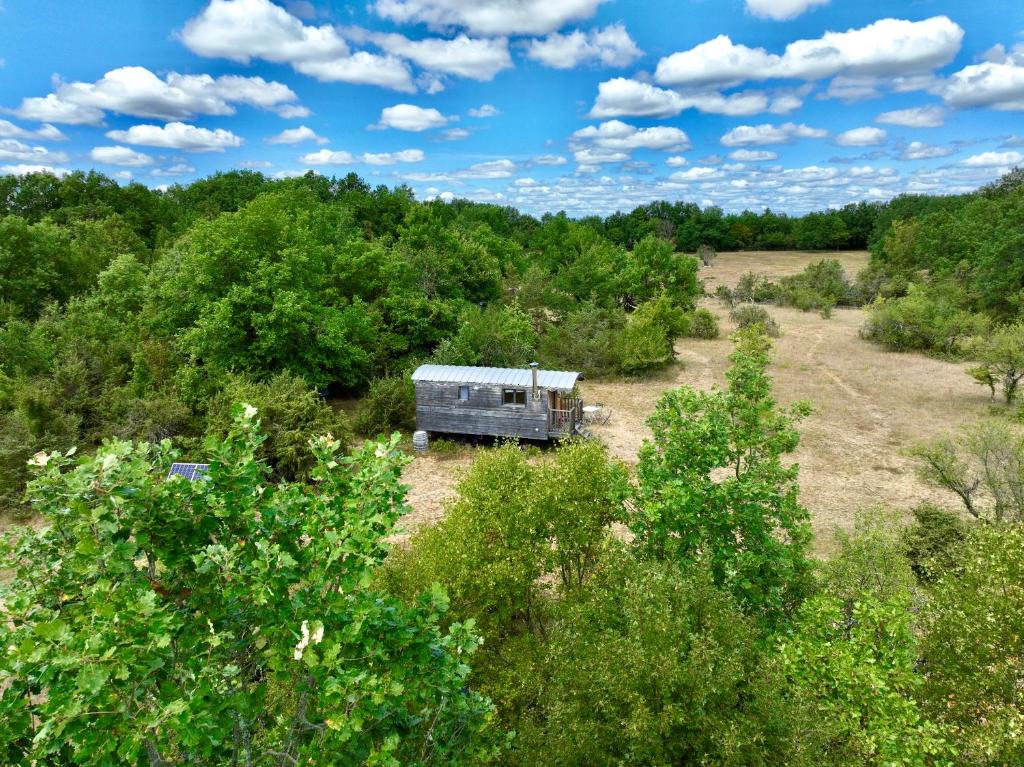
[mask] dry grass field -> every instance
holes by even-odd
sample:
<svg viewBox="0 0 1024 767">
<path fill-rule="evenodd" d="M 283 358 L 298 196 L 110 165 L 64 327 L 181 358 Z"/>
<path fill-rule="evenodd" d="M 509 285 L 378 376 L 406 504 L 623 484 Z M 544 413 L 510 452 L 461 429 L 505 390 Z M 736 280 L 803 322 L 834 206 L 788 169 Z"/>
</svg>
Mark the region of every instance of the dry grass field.
<svg viewBox="0 0 1024 767">
<path fill-rule="evenodd" d="M 802 443 L 794 458 L 799 464 L 803 502 L 812 514 L 817 553 L 826 556 L 832 547 L 835 529 L 849 527 L 858 508 L 881 505 L 905 511 L 924 500 L 951 503 L 946 496 L 918 480 L 907 452 L 913 444 L 976 418 L 990 407 L 987 393 L 964 374 L 964 365 L 936 360 L 921 355 L 888 353 L 858 338 L 864 315 L 861 310 L 836 310 L 830 320 L 794 309 L 768 308 L 782 328 L 771 371 L 780 403 L 809 400 L 816 410 L 801 426 Z M 609 424 L 591 429 L 605 441 L 614 455 L 632 463 L 648 431 L 644 422 L 665 390 L 684 384 L 704 389 L 723 384 L 730 351 L 728 310 L 715 299 L 705 299 L 704 305 L 718 315 L 724 335 L 716 341 L 682 339 L 677 345 L 679 364 L 650 379 L 636 382 L 583 381 L 582 394 L 586 402 L 603 404 L 613 412 Z M 454 458 L 417 457 L 405 472 L 412 512 L 404 522 L 407 530 L 436 521 L 443 512 L 443 500 L 451 494 L 458 474 L 472 461 L 471 449 Z M 718 284 L 734 285 L 742 273 L 752 271 L 774 277 L 795 273 L 822 257 L 838 257 L 851 275 L 867 262 L 867 253 L 814 254 L 794 252 L 720 254 L 714 265 L 701 271 L 710 291 Z"/>
</svg>

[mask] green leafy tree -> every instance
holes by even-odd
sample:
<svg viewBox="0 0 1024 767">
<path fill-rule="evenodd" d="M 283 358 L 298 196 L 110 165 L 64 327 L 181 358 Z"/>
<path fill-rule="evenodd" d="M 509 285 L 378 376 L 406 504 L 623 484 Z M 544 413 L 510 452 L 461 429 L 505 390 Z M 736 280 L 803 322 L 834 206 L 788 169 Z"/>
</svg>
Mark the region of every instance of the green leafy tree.
<svg viewBox="0 0 1024 767">
<path fill-rule="evenodd" d="M 979 382 L 986 385 L 994 392 L 997 384 L 1000 388 L 1007 404 L 1012 404 L 1015 400 L 1019 384 L 1024 377 L 1024 321 L 1000 327 L 987 336 L 979 337 L 967 344 L 966 353 L 979 361 L 979 365 L 967 372 Z"/>
<path fill-rule="evenodd" d="M 374 592 L 369 583 L 387 551 L 386 539 L 404 508 L 397 441 L 370 443 L 348 458 L 330 435 L 313 440 L 313 485 L 268 484 L 267 468 L 254 458 L 261 440 L 253 407 L 240 406 L 229 438 L 209 441 L 210 477 L 197 481 L 164 477 L 174 453 L 168 444 L 106 443 L 94 456 L 74 464 L 68 455 L 40 453 L 34 459 L 40 473 L 30 486 L 33 506 L 49 523 L 41 530 L 21 529 L 6 539 L 2 566 L 15 574 L 2 588 L 1 639 L 6 650 L 0 662 L 0 751 L 4 764 L 247 764 L 474 764 L 492 753 L 485 736 L 492 710 L 486 699 L 466 688 L 467 657 L 478 644 L 470 624 L 452 623 L 445 632 L 437 628 L 447 602 L 437 590 L 407 608 Z"/>
<path fill-rule="evenodd" d="M 745 609 L 774 620 L 793 611 L 806 590 L 809 565 L 806 555 L 810 534 L 807 511 L 798 503 L 797 465 L 784 465 L 781 458 L 795 449 L 800 438 L 795 425 L 810 409 L 802 403 L 783 411 L 775 403 L 766 369 L 770 359 L 770 341 L 754 328 L 738 332 L 726 389 L 704 392 L 684 387 L 666 393 L 648 422 L 654 436 L 641 447 L 638 469 L 638 511 L 630 522 L 639 547 L 652 555 L 682 563 L 707 562 L 717 584 L 731 592 Z"/>
</svg>

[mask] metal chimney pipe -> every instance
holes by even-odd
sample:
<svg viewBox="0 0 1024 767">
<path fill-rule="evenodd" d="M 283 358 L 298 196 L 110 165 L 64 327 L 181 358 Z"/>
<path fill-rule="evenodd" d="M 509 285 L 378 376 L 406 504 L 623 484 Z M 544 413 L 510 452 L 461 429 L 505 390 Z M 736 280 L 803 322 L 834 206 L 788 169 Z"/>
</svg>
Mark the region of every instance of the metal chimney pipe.
<svg viewBox="0 0 1024 767">
<path fill-rule="evenodd" d="M 538 379 L 538 370 L 539 364 L 533 361 L 530 365 L 532 376 L 532 395 L 535 400 L 539 398 Z"/>
</svg>

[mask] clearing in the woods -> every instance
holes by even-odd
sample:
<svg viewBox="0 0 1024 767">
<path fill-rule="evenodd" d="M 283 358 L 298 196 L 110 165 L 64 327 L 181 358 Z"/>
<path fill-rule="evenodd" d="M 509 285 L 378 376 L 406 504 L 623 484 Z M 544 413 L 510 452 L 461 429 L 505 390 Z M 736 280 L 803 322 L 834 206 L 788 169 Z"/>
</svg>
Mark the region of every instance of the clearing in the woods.
<svg viewBox="0 0 1024 767">
<path fill-rule="evenodd" d="M 906 511 L 925 500 L 952 505 L 948 497 L 918 479 L 909 450 L 914 444 L 976 419 L 991 405 L 987 393 L 964 373 L 965 365 L 914 354 L 888 353 L 857 336 L 865 315 L 860 309 L 836 309 L 830 319 L 792 309 L 767 307 L 781 326 L 782 337 L 775 341 L 775 361 L 770 370 L 780 403 L 804 399 L 814 404 L 814 413 L 801 424 L 802 442 L 795 456 L 800 466 L 801 497 L 812 515 L 817 553 L 826 555 L 832 547 L 836 528 L 849 528 L 857 509 L 880 505 Z M 702 303 L 719 317 L 723 334 L 715 341 L 681 339 L 676 346 L 679 364 L 651 378 L 633 382 L 582 381 L 581 390 L 586 403 L 600 403 L 612 413 L 609 423 L 590 429 L 607 443 L 613 455 L 632 463 L 648 431 L 645 421 L 663 392 L 682 384 L 704 389 L 723 384 L 732 342 L 727 339 L 733 328 L 725 305 L 708 297 Z M 437 521 L 443 513 L 443 501 L 453 494 L 458 475 L 472 460 L 473 450 L 464 450 L 454 457 L 417 456 L 405 471 L 412 511 L 404 521 L 407 530 Z M 798 273 L 808 264 L 822 258 L 838 258 L 851 276 L 867 263 L 868 253 L 743 252 L 719 254 L 715 264 L 700 271 L 710 294 L 718 284 L 735 285 L 742 273 L 752 271 L 772 277 Z"/>
</svg>

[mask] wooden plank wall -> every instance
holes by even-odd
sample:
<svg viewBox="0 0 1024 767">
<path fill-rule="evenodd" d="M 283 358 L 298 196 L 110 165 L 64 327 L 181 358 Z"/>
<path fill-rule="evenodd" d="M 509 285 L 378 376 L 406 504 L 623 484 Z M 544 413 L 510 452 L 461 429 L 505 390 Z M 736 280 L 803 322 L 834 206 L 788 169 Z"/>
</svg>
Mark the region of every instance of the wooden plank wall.
<svg viewBox="0 0 1024 767">
<path fill-rule="evenodd" d="M 459 383 L 437 383 L 420 381 L 415 383 L 417 406 L 417 428 L 431 432 L 489 436 L 502 436 L 544 440 L 548 439 L 547 420 L 548 391 L 541 387 L 539 399 L 533 400 L 531 388 L 526 386 L 526 405 L 503 405 L 501 391 L 505 388 L 520 388 L 495 385 L 471 384 L 469 401 L 458 400 Z"/>
</svg>

